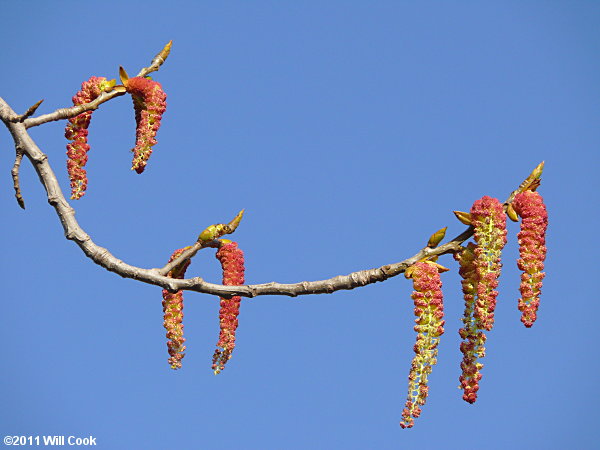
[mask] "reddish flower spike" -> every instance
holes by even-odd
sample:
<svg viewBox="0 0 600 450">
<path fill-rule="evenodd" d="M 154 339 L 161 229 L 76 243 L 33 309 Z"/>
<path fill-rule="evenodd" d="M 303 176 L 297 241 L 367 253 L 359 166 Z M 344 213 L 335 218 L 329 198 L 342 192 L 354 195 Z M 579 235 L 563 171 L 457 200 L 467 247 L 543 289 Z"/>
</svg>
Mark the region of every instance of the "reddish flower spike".
<svg viewBox="0 0 600 450">
<path fill-rule="evenodd" d="M 421 407 L 425 404 L 428 393 L 428 375 L 432 372 L 432 367 L 437 361 L 438 346 L 440 337 L 444 332 L 442 283 L 437 267 L 427 262 L 417 262 L 412 273 L 414 291 L 412 295 L 415 307 L 414 312 L 416 317 L 414 330 L 418 333 L 416 343 L 414 347 L 415 356 L 412 361 L 408 379 L 409 383 L 407 402 L 402 412 L 402 420 L 399 425 L 403 428 L 411 428 L 414 424 L 414 418 L 420 417 Z"/>
<path fill-rule="evenodd" d="M 518 235 L 520 258 L 517 263 L 520 270 L 522 270 L 520 290 L 521 296 L 518 302 L 518 308 L 522 312 L 521 321 L 527 327 L 531 327 L 537 318 L 537 312 L 539 305 L 542 283 L 545 275 L 543 271 L 546 254 L 545 238 L 548 222 L 548 214 L 541 195 L 534 191 L 525 191 L 516 195 L 513 204 L 514 209 L 522 219 L 521 230 Z"/>
<path fill-rule="evenodd" d="M 479 317 L 474 315 L 478 289 L 478 276 L 474 262 L 476 245 L 470 242 L 466 249 L 454 256 L 460 265 L 459 273 L 462 278 L 462 287 L 465 303 L 465 311 L 462 319 L 463 327 L 459 330 L 459 334 L 463 340 L 459 348 L 463 354 L 463 359 L 460 366 L 462 372 L 459 378 L 460 387 L 463 391 L 463 399 L 471 404 L 476 401 L 479 388 L 479 382 L 482 377 L 480 370 L 484 367 L 478 360 L 485 356 L 485 346 L 486 336 L 484 332 L 484 327 Z"/>
<path fill-rule="evenodd" d="M 464 325 L 458 332 L 463 340 L 460 345 L 460 349 L 463 354 L 461 365 L 460 387 L 463 391 L 463 400 L 473 404 L 477 398 L 483 365 L 478 360 L 484 357 L 486 336 L 484 330 L 491 330 L 494 323 L 494 312 L 498 293 L 495 289 L 498 285 L 501 267 L 501 252 L 506 243 L 506 217 L 501 204 L 497 199 L 486 196 L 474 202 L 470 212 L 476 245 L 470 242 L 466 249 L 454 256 L 460 263 L 459 273 L 463 279 L 462 286 L 465 303 L 465 309 L 462 321 Z"/>
<path fill-rule="evenodd" d="M 93 111 L 86 111 L 70 119 L 65 129 L 65 137 L 71 141 L 67 146 L 67 168 L 70 180 L 71 194 L 71 199 L 79 199 L 84 195 L 87 187 L 87 174 L 84 168 L 88 159 L 87 153 L 91 147 L 87 144 L 88 129 Z M 82 83 L 81 89 L 72 99 L 74 106 L 85 104 L 90 102 L 97 98 L 109 85 L 105 77 L 96 77 L 92 76 L 88 81 Z"/>
<path fill-rule="evenodd" d="M 181 361 L 185 355 L 184 352 L 186 348 L 184 344 L 186 339 L 183 336 L 183 291 L 179 291 L 172 293 L 167 290 L 162 290 L 163 300 L 163 306 L 164 320 L 163 325 L 166 330 L 168 352 L 170 356 L 168 362 L 172 369 L 176 370 L 182 367 Z M 185 271 L 191 262 L 189 259 L 181 265 L 176 267 L 167 274 L 168 277 L 180 279 L 184 279 Z M 170 262 L 182 254 L 181 253 L 189 247 L 185 247 L 174 252 L 168 262 Z"/>
<path fill-rule="evenodd" d="M 241 296 L 235 296 L 230 298 L 220 298 L 220 306 L 219 317 L 220 331 L 218 343 L 212 359 L 212 369 L 216 375 L 224 369 L 225 365 L 230 358 L 235 347 L 235 335 L 238 324 L 238 317 L 240 309 Z M 243 251 L 238 248 L 237 243 L 233 242 L 223 244 L 216 253 L 216 257 L 221 263 L 223 274 L 223 285 L 242 285 L 244 282 L 244 256 Z"/>
<path fill-rule="evenodd" d="M 477 274 L 477 298 L 474 311 L 475 316 L 486 330 L 491 330 L 494 322 L 494 313 L 498 291 L 495 290 L 498 285 L 498 280 L 502 266 L 501 262 L 501 252 L 506 243 L 506 217 L 501 204 L 497 199 L 485 196 L 479 200 L 475 201 L 470 211 L 472 225 L 474 229 L 474 239 L 477 245 L 474 251 L 475 256 L 474 263 Z"/>
<path fill-rule="evenodd" d="M 166 109 L 166 96 L 160 83 L 143 77 L 136 77 L 128 79 L 126 87 L 127 91 L 132 95 L 135 113 L 136 127 L 136 142 L 135 147 L 131 150 L 134 154 L 132 165 L 132 169 L 138 173 L 142 173 L 152 152 L 152 148 L 157 142 L 155 137 L 160 126 L 162 116 Z"/>
</svg>

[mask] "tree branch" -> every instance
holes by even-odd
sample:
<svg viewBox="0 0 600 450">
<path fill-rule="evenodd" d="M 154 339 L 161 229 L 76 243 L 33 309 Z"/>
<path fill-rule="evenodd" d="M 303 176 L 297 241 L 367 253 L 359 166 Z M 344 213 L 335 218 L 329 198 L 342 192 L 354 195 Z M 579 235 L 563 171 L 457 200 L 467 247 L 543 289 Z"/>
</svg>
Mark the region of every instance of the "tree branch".
<svg viewBox="0 0 600 450">
<path fill-rule="evenodd" d="M 17 150 L 14 164 L 11 170 L 11 175 L 13 179 L 13 185 L 15 192 L 15 196 L 18 203 L 21 208 L 25 210 L 25 205 L 24 200 L 21 194 L 20 188 L 19 175 L 19 170 L 22 159 L 24 155 L 21 150 Z"/>
<path fill-rule="evenodd" d="M 75 242 L 92 261 L 108 270 L 126 278 L 130 278 L 161 287 L 170 291 L 187 290 L 210 294 L 223 297 L 238 295 L 248 297 L 263 295 L 282 295 L 293 296 L 326 293 L 350 289 L 385 280 L 401 273 L 408 267 L 423 258 L 458 251 L 462 242 L 472 236 L 472 230 L 468 229 L 448 243 L 436 248 L 425 248 L 412 257 L 400 262 L 373 269 L 358 271 L 350 274 L 312 282 L 305 281 L 293 284 L 270 283 L 240 286 L 226 286 L 209 283 L 199 277 L 188 279 L 175 279 L 167 277 L 163 273 L 168 273 L 169 265 L 161 269 L 146 269 L 130 265 L 113 256 L 108 249 L 98 246 L 80 226 L 75 218 L 75 212 L 64 196 L 46 155 L 39 148 L 28 133 L 24 123 L 12 123 L 8 118 L 13 116 L 14 112 L 4 100 L 0 97 L 0 117 L 11 133 L 17 150 L 29 158 L 46 190 L 48 202 L 55 210 L 62 224 L 66 238 Z M 205 243 L 195 243 L 189 251 L 191 256 L 201 248 L 216 245 L 213 241 Z"/>
<path fill-rule="evenodd" d="M 462 243 L 473 235 L 473 230 L 470 226 L 462 233 L 447 243 L 435 248 L 425 247 L 413 256 L 399 262 L 318 281 L 283 284 L 275 282 L 261 284 L 238 286 L 225 286 L 206 282 L 201 278 L 181 279 L 171 278 L 166 276 L 174 267 L 191 258 L 202 248 L 211 247 L 219 248 L 220 243 L 217 239 L 209 240 L 198 240 L 173 261 L 161 268 L 146 269 L 130 265 L 113 256 L 108 249 L 98 246 L 80 226 L 75 218 L 75 212 L 64 196 L 46 155 L 38 148 L 26 129 L 49 122 L 71 118 L 84 112 L 97 109 L 99 105 L 125 93 L 123 89 L 116 88 L 109 92 L 103 92 L 98 98 L 86 104 L 58 110 L 52 113 L 33 118 L 26 118 L 34 113 L 41 101 L 29 108 L 25 114 L 18 116 L 4 100 L 0 97 L 0 117 L 9 130 L 15 143 L 16 159 L 11 172 L 14 181 L 15 195 L 20 206 L 24 208 L 24 203 L 20 192 L 18 174 L 22 158 L 25 154 L 31 162 L 46 190 L 48 202 L 55 210 L 63 227 L 66 238 L 75 242 L 93 262 L 125 278 L 130 278 L 167 289 L 171 291 L 188 290 L 224 297 L 239 296 L 252 297 L 263 295 L 282 295 L 293 296 L 326 293 L 352 289 L 388 279 L 402 273 L 413 264 L 422 259 L 460 251 Z M 153 71 L 158 70 L 169 54 L 171 46 L 170 41 L 156 56 L 148 67 L 142 69 L 137 76 L 144 76 Z M 505 211 L 514 197 L 524 186 L 539 182 L 539 175 L 543 166 L 543 162 L 518 189 L 512 192 L 504 206 Z"/>
</svg>

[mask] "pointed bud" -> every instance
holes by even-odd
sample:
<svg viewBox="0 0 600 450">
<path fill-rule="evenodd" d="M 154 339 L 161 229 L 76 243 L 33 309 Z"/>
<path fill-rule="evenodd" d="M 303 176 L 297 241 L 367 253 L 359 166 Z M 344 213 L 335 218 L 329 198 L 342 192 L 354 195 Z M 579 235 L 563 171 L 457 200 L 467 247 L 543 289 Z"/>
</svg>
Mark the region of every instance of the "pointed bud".
<svg viewBox="0 0 600 450">
<path fill-rule="evenodd" d="M 509 218 L 514 222 L 518 222 L 518 216 L 512 204 L 513 203 L 509 203 L 507 207 L 507 208 L 506 212 Z"/>
<path fill-rule="evenodd" d="M 129 78 L 129 77 L 127 73 L 123 67 L 121 65 L 119 68 L 119 74 L 122 85 L 124 85 L 126 88 Z"/>
<path fill-rule="evenodd" d="M 42 103 L 44 100 L 45 99 L 41 99 L 41 100 L 37 102 L 29 108 L 28 109 L 23 115 L 24 118 L 29 117 L 35 113 L 35 112 Z"/>
<path fill-rule="evenodd" d="M 242 219 L 245 209 L 242 209 L 235 217 L 233 220 L 228 223 L 229 230 L 227 234 L 233 233 L 237 228 Z"/>
<path fill-rule="evenodd" d="M 116 79 L 112 79 L 112 80 L 104 82 L 104 90 L 105 92 L 109 92 L 113 90 L 115 88 L 116 84 Z"/>
<path fill-rule="evenodd" d="M 446 267 L 434 262 L 428 261 L 429 263 L 433 265 L 437 268 L 439 273 L 441 273 L 449 271 L 451 269 L 446 268 Z"/>
<path fill-rule="evenodd" d="M 539 186 L 541 182 L 541 175 L 542 175 L 545 164 L 543 160 L 520 185 L 517 191 L 518 193 L 523 192 L 528 190 L 531 191 L 535 191 Z"/>
<path fill-rule="evenodd" d="M 543 160 L 532 172 L 530 176 L 536 179 L 537 179 L 541 178 L 541 174 L 542 175 L 545 163 Z"/>
<path fill-rule="evenodd" d="M 447 227 L 445 227 L 441 229 L 432 234 L 428 242 L 427 247 L 431 248 L 435 248 L 444 238 L 446 233 Z"/>
<path fill-rule="evenodd" d="M 220 238 L 222 236 L 233 233 L 237 228 L 243 216 L 244 209 L 238 213 L 232 221 L 227 224 L 215 224 L 208 227 L 198 236 L 198 241 L 202 241 L 206 242 L 212 240 Z"/>
<path fill-rule="evenodd" d="M 471 225 L 471 214 L 466 212 L 458 211 L 452 211 L 460 222 L 466 225 Z"/>
<path fill-rule="evenodd" d="M 217 225 L 211 225 L 201 232 L 198 238 L 198 241 L 202 241 L 206 242 L 215 239 L 217 231 Z"/>
<path fill-rule="evenodd" d="M 166 60 L 170 53 L 171 48 L 172 44 L 172 40 L 170 40 L 164 47 L 153 59 L 151 63 L 151 66 L 156 66 L 157 68 L 161 66 Z"/>
</svg>

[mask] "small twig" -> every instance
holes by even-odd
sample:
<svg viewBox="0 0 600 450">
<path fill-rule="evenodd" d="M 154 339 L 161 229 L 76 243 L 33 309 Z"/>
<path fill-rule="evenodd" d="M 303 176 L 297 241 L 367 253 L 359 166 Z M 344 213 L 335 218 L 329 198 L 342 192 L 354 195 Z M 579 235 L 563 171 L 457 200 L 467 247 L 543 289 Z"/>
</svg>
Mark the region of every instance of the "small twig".
<svg viewBox="0 0 600 450">
<path fill-rule="evenodd" d="M 143 77 L 152 72 L 157 71 L 160 67 L 166 60 L 169 55 L 171 49 L 172 43 L 171 39 L 164 47 L 152 60 L 150 66 L 141 69 L 137 76 L 139 77 Z"/>
<path fill-rule="evenodd" d="M 42 99 L 30 107 L 28 109 L 25 113 L 21 114 L 22 115 L 15 116 L 9 119 L 10 122 L 15 123 L 23 122 L 24 121 L 32 115 L 34 114 L 37 109 L 41 104 L 44 100 L 45 99 Z"/>
<path fill-rule="evenodd" d="M 110 100 L 115 97 L 120 96 L 125 94 L 125 92 L 115 89 L 109 92 L 103 92 L 94 100 L 88 103 L 67 108 L 59 109 L 52 113 L 39 116 L 34 118 L 30 118 L 23 121 L 26 128 L 30 128 L 36 126 L 49 122 L 67 119 L 74 117 L 84 112 L 97 109 L 99 105 Z"/>
<path fill-rule="evenodd" d="M 203 248 L 210 247 L 218 247 L 219 243 L 216 239 L 211 241 L 198 241 L 184 251 L 176 258 L 172 261 L 160 269 L 154 269 L 159 275 L 165 276 L 175 267 L 181 264 L 185 261 L 194 257 L 198 251 Z"/>
<path fill-rule="evenodd" d="M 20 166 L 24 153 L 21 149 L 16 149 L 16 156 L 14 164 L 11 170 L 11 174 L 13 179 L 15 194 L 16 199 L 19 205 L 23 209 L 25 209 L 25 205 L 24 200 L 21 194 L 20 188 L 19 177 L 19 170 Z"/>
<path fill-rule="evenodd" d="M 512 192 L 504 204 L 504 209 L 506 212 L 508 204 L 512 202 L 517 194 L 524 191 L 529 189 L 534 190 L 540 185 L 541 180 L 541 176 L 544 168 L 545 163 L 543 160 L 520 185 L 517 189 Z"/>
</svg>

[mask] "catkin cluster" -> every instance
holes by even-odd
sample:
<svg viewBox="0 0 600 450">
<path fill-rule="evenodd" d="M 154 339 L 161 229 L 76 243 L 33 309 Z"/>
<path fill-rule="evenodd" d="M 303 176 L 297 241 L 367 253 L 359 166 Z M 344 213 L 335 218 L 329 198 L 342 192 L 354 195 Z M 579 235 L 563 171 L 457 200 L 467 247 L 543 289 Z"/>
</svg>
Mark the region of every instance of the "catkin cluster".
<svg viewBox="0 0 600 450">
<path fill-rule="evenodd" d="M 460 221 L 472 226 L 474 242 L 470 242 L 453 256 L 458 262 L 465 307 L 459 334 L 462 340 L 460 350 L 463 356 L 461 363 L 460 387 L 463 391 L 463 399 L 469 403 L 475 403 L 479 391 L 483 365 L 480 361 L 486 354 L 486 332 L 492 330 L 498 294 L 497 288 L 501 271 L 501 253 L 507 241 L 506 218 L 507 213 L 515 221 L 522 217 L 521 230 L 518 235 L 520 258 L 517 263 L 522 272 L 518 308 L 522 313 L 521 321 L 529 328 L 536 319 L 544 272 L 544 262 L 546 255 L 545 236 L 548 220 L 547 212 L 541 195 L 533 190 L 539 186 L 540 165 L 519 189 L 512 202 L 502 205 L 497 199 L 485 196 L 473 203 L 470 213 L 455 212 Z M 412 362 L 409 377 L 409 393 L 400 424 L 403 428 L 411 428 L 419 415 L 428 393 L 427 377 L 436 361 L 439 337 L 443 331 L 443 313 L 441 283 L 435 262 L 421 261 L 407 269 L 406 276 L 413 278 L 415 290 L 412 296 L 415 304 L 417 343 L 414 348 L 416 355 Z M 435 247 L 443 237 L 437 235 L 444 229 L 433 235 L 428 246 Z"/>
<path fill-rule="evenodd" d="M 133 99 L 136 123 L 136 143 L 132 151 L 134 153 L 132 167 L 137 173 L 142 173 L 152 152 L 152 148 L 157 142 L 155 138 L 161 123 L 161 119 L 166 109 L 166 95 L 158 82 L 142 77 L 137 77 L 126 80 L 125 86 L 118 87 L 130 93 Z M 88 159 L 87 153 L 90 149 L 88 142 L 88 129 L 93 111 L 86 111 L 70 119 L 65 129 L 65 137 L 70 141 L 67 147 L 67 168 L 70 180 L 71 192 L 71 199 L 79 199 L 85 194 L 88 182 L 86 170 L 84 168 Z M 92 77 L 82 84 L 82 88 L 73 98 L 74 106 L 82 105 L 92 102 L 103 92 L 114 89 L 116 80 L 107 81 L 105 77 Z"/>
</svg>

